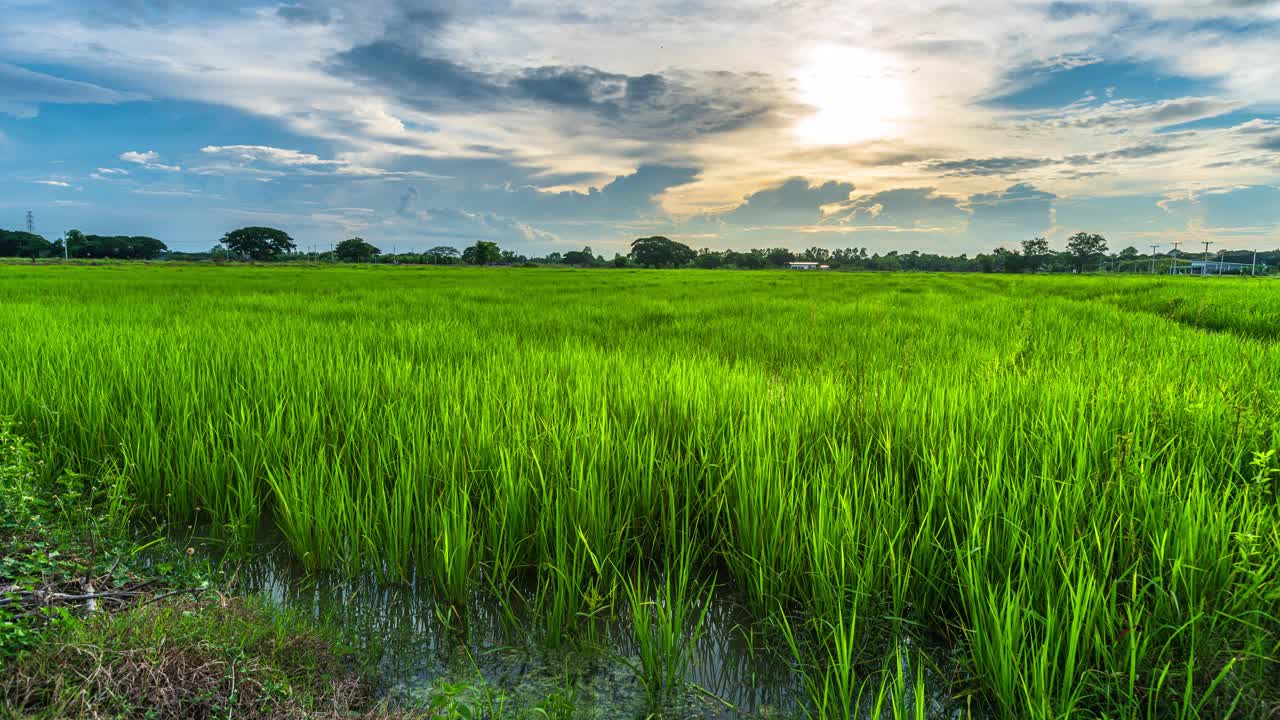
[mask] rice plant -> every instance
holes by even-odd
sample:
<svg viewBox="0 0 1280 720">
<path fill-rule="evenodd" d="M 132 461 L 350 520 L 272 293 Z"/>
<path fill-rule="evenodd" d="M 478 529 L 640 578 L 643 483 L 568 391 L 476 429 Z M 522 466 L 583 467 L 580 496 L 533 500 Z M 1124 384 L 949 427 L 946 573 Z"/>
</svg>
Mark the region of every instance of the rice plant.
<svg viewBox="0 0 1280 720">
<path fill-rule="evenodd" d="M 656 272 L 382 267 L 228 267 L 158 265 L 99 267 L 0 266 L 0 410 L 43 450 L 49 471 L 113 472 L 157 518 L 184 523 L 210 518 L 231 541 L 270 522 L 309 567 L 373 569 L 389 581 L 425 577 L 456 607 L 472 592 L 494 592 L 533 607 L 548 645 L 589 635 L 595 622 L 668 580 L 659 570 L 686 545 L 763 619 L 786 618 L 805 666 L 827 661 L 837 670 L 810 685 L 831 716 L 855 715 L 891 639 L 906 625 L 951 643 L 963 667 L 952 693 L 977 698 L 1001 717 L 1266 716 L 1280 701 L 1274 680 L 1280 637 L 1280 399 L 1276 296 L 1271 281 L 1146 278 Z M 702 576 L 668 589 L 694 603 Z"/>
<path fill-rule="evenodd" d="M 632 668 L 643 685 L 652 707 L 658 713 L 678 702 L 687 688 L 687 678 L 694 647 L 701 635 L 715 583 L 709 581 L 700 583 L 694 575 L 696 561 L 691 545 L 686 544 L 672 551 L 659 580 L 651 582 L 641 574 L 625 582 L 625 590 L 630 609 L 631 627 L 638 655 Z"/>
</svg>

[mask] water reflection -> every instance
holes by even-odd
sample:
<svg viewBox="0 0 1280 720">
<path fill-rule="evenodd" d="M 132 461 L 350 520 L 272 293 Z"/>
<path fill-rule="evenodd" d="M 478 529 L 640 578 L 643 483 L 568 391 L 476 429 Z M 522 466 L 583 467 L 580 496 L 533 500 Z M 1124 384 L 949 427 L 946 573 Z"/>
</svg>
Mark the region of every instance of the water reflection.
<svg viewBox="0 0 1280 720">
<path fill-rule="evenodd" d="M 592 639 L 550 651 L 538 641 L 536 623 L 523 623 L 521 608 L 505 608 L 488 592 L 472 592 L 460 617 L 448 605 L 436 602 L 428 582 L 415 579 L 402 583 L 383 582 L 373 574 L 356 578 L 337 573 L 307 574 L 280 538 L 267 535 L 252 552 L 221 555 L 214 543 L 204 547 L 241 591 L 261 594 L 278 606 L 339 624 L 370 657 L 377 658 L 377 670 L 393 700 L 412 703 L 425 701 L 445 683 L 487 687 L 505 697 L 507 704 L 530 708 L 554 693 L 574 695 L 575 718 L 645 716 L 645 691 L 629 664 L 638 654 L 626 615 L 598 621 L 584 635 Z M 694 685 L 677 713 L 681 717 L 721 718 L 780 717 L 796 713 L 802 682 L 789 658 L 776 643 L 768 642 L 732 592 L 718 591 L 712 595 L 700 638 L 696 641 L 687 680 Z"/>
</svg>

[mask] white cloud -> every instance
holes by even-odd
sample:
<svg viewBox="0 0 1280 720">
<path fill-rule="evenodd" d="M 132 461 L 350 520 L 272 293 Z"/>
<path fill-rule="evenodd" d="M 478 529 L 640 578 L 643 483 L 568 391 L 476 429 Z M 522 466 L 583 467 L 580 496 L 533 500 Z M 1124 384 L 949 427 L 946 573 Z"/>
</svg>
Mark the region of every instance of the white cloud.
<svg viewBox="0 0 1280 720">
<path fill-rule="evenodd" d="M 153 161 L 159 159 L 159 154 L 154 151 L 147 151 L 143 152 L 133 151 L 126 151 L 119 156 L 120 160 L 140 164 L 145 164 Z"/>
<path fill-rule="evenodd" d="M 34 184 L 46 185 L 56 187 L 71 187 L 70 183 L 58 180 L 35 180 Z"/>
<path fill-rule="evenodd" d="M 140 165 L 146 169 L 170 172 L 177 172 L 181 170 L 181 166 L 163 164 L 155 161 L 159 160 L 160 156 L 157 152 L 149 150 L 144 152 L 132 151 L 126 151 L 119 156 L 120 160 Z"/>
<path fill-rule="evenodd" d="M 90 179 L 105 181 L 115 181 L 124 180 L 129 174 L 127 170 L 116 168 L 109 168 L 99 167 L 96 171 L 89 174 Z"/>
<path fill-rule="evenodd" d="M 201 149 L 202 153 L 243 163 L 262 162 L 269 164 L 285 166 L 311 166 L 340 165 L 342 161 L 332 160 L 324 160 L 313 154 L 268 146 L 249 145 L 217 146 L 210 145 Z"/>
<path fill-rule="evenodd" d="M 305 175 L 326 175 L 331 174 L 355 178 L 395 178 L 446 179 L 444 176 L 423 171 L 405 170 L 399 171 L 387 170 L 356 163 L 348 159 L 323 159 L 316 155 L 291 149 L 255 145 L 211 146 L 201 148 L 203 154 L 212 158 L 214 162 L 190 168 L 191 172 L 202 175 L 255 175 L 263 178 L 282 177 L 290 173 Z"/>
<path fill-rule="evenodd" d="M 137 188 L 129 191 L 133 194 L 148 196 L 169 197 L 201 197 L 204 195 L 198 191 L 169 189 L 155 189 Z"/>
</svg>

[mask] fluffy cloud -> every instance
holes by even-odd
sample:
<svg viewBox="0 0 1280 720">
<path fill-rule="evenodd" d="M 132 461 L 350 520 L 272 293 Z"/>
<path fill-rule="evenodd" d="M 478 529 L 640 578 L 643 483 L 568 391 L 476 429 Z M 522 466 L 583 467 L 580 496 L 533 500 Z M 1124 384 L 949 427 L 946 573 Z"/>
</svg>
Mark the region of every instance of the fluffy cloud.
<svg viewBox="0 0 1280 720">
<path fill-rule="evenodd" d="M 311 166 L 338 165 L 343 163 L 335 160 L 324 160 L 313 154 L 299 152 L 295 150 L 255 145 L 213 146 L 202 147 L 201 152 L 208 155 L 245 163 L 261 161 L 271 164 L 289 166 Z"/>
<path fill-rule="evenodd" d="M 309 177 L 324 176 L 339 177 L 345 179 L 379 179 L 402 178 L 443 179 L 438 175 L 424 171 L 410 170 L 389 170 L 365 166 L 342 159 L 324 159 L 314 154 L 289 149 L 258 145 L 210 146 L 202 147 L 201 152 L 208 162 L 189 168 L 191 172 L 201 175 L 249 175 L 261 178 L 282 177 L 292 173 Z"/>
<path fill-rule="evenodd" d="M 158 162 L 160 158 L 159 152 L 150 151 L 127 151 L 119 155 L 119 160 L 139 165 L 148 170 L 155 170 L 169 172 L 177 172 L 181 170 L 181 167 L 174 165 L 169 165 Z"/>
</svg>

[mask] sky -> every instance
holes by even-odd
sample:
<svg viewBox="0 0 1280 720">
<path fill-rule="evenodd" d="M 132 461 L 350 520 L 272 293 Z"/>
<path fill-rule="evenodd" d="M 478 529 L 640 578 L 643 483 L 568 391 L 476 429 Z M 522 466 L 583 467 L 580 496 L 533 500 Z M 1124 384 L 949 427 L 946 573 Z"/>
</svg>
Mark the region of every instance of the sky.
<svg viewBox="0 0 1280 720">
<path fill-rule="evenodd" d="M 998 2 L 991 0 L 655 0 L 645 3 L 586 3 L 545 0 L 190 1 L 184 0 L 0 0 L 0 228 L 20 229 L 30 209 L 38 232 L 53 239 L 65 231 L 155 236 L 177 250 L 209 250 L 226 231 L 245 225 L 279 226 L 305 250 L 359 235 L 384 250 L 402 252 L 488 240 L 528 256 L 589 247 L 608 258 L 638 237 L 662 233 L 696 248 L 819 247 L 976 254 L 1042 235 L 1059 248 L 1074 231 L 1101 232 L 1115 249 L 1212 241 L 1220 248 L 1280 247 L 1280 0 L 1161 0 L 1157 2 Z"/>
</svg>

